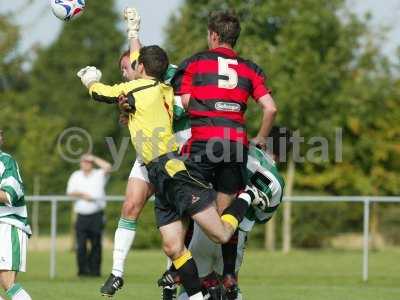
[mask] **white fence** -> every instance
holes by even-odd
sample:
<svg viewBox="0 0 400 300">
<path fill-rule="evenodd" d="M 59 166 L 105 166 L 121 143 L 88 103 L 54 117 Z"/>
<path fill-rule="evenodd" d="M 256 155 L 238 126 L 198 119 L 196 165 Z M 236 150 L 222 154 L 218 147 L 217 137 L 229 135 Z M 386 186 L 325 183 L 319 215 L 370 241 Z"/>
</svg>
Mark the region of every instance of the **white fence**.
<svg viewBox="0 0 400 300">
<path fill-rule="evenodd" d="M 340 202 L 364 203 L 363 224 L 363 248 L 362 271 L 362 277 L 364 281 L 368 281 L 368 264 L 369 242 L 370 236 L 369 231 L 370 209 L 370 204 L 378 202 L 381 203 L 400 203 L 400 197 L 385 197 L 351 196 L 293 196 L 284 198 L 284 202 L 292 202 L 296 203 L 303 202 L 316 203 L 321 202 L 325 203 Z M 54 278 L 56 274 L 56 251 L 57 229 L 57 207 L 59 202 L 70 202 L 74 200 L 70 197 L 64 196 L 27 196 L 26 199 L 32 202 L 51 202 L 51 239 L 50 262 L 50 267 L 49 274 L 50 278 Z M 121 202 L 125 198 L 122 196 L 108 196 L 106 201 L 115 202 Z"/>
</svg>

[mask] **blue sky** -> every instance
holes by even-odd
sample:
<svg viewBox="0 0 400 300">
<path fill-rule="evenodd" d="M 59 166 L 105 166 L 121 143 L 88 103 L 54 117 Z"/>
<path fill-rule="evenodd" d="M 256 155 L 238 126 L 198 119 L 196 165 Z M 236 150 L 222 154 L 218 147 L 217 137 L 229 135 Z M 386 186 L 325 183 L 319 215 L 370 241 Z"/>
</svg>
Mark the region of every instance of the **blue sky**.
<svg viewBox="0 0 400 300">
<path fill-rule="evenodd" d="M 13 18 L 18 24 L 22 25 L 23 30 L 22 35 L 22 41 L 20 45 L 20 50 L 24 51 L 30 48 L 34 44 L 46 45 L 52 42 L 59 34 L 62 23 L 52 15 L 49 7 L 48 0 L 22 0 L 4 1 L 2 0 L 0 4 L 0 13 L 11 13 L 17 10 L 23 11 Z M 169 15 L 175 11 L 184 0 L 116 0 L 116 7 L 120 11 L 126 6 L 134 4 L 138 9 L 142 16 L 142 29 L 141 38 L 145 44 L 159 44 L 163 42 L 163 29 L 168 20 Z M 348 0 L 348 4 L 351 9 L 361 15 L 368 11 L 372 12 L 372 29 L 389 26 L 393 28 L 388 34 L 387 41 L 383 43 L 382 47 L 385 54 L 393 56 L 396 48 L 400 46 L 400 0 Z M 35 4 L 26 5 L 31 2 Z M 67 26 L 73 26 L 68 23 Z M 85 0 L 88 2 L 93 0 Z"/>
</svg>

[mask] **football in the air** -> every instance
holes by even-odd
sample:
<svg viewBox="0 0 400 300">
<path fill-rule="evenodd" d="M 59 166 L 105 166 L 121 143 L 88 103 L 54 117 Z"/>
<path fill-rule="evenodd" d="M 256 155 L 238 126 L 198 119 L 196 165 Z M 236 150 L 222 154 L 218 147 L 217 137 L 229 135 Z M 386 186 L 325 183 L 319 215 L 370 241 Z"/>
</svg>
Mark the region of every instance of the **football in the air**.
<svg viewBox="0 0 400 300">
<path fill-rule="evenodd" d="M 51 8 L 55 16 L 60 19 L 64 21 L 68 21 L 72 20 L 76 18 L 82 14 L 85 8 L 85 0 L 50 0 L 51 6 Z"/>
</svg>

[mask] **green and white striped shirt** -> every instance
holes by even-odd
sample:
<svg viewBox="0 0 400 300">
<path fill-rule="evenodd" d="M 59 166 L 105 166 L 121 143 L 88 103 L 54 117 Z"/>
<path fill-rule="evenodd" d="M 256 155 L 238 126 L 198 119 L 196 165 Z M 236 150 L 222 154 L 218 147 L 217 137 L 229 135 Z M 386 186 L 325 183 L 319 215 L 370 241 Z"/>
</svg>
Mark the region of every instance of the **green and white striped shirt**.
<svg viewBox="0 0 400 300">
<path fill-rule="evenodd" d="M 31 234 L 27 219 L 27 209 L 24 197 L 24 191 L 23 182 L 20 173 L 18 164 L 12 156 L 6 153 L 0 151 L 0 189 L 8 195 L 9 203 L 0 203 L 0 222 L 16 226 L 29 234 Z"/>
<path fill-rule="evenodd" d="M 241 229 L 247 232 L 251 230 L 255 223 L 262 224 L 270 220 L 281 203 L 285 184 L 283 177 L 279 173 L 275 163 L 271 157 L 265 152 L 254 146 L 250 146 L 247 165 L 248 184 L 256 186 L 256 188 L 265 193 L 268 197 L 270 202 L 268 207 L 263 211 L 258 208 L 250 206 L 243 221 L 240 225 Z"/>
</svg>

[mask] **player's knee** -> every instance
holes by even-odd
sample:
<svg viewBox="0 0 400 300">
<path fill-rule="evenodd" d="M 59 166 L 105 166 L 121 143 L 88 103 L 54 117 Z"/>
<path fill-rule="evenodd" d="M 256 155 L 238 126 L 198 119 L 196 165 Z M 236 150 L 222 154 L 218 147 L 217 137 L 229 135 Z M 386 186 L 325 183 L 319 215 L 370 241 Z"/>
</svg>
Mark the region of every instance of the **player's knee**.
<svg viewBox="0 0 400 300">
<path fill-rule="evenodd" d="M 221 244 L 225 244 L 228 243 L 231 237 L 230 235 L 225 234 L 221 234 L 218 238 L 218 239 L 217 243 Z"/>
<path fill-rule="evenodd" d="M 182 252 L 183 254 L 184 247 L 181 246 L 180 243 L 176 243 L 175 241 L 171 241 L 169 242 L 164 242 L 163 244 L 163 248 L 164 252 L 167 256 L 173 260 L 181 256 Z"/>
<path fill-rule="evenodd" d="M 214 233 L 208 234 L 208 237 L 214 242 L 219 244 L 223 244 L 227 243 L 230 239 L 230 236 L 227 234 L 223 232 L 219 233 Z"/>
<path fill-rule="evenodd" d="M 5 291 L 7 290 L 14 284 L 15 280 L 15 272 L 11 271 L 0 271 L 0 285 Z"/>
<path fill-rule="evenodd" d="M 132 196 L 127 196 L 127 197 L 123 204 L 122 211 L 122 217 L 130 219 L 136 219 L 138 218 L 141 211 L 141 209 Z"/>
<path fill-rule="evenodd" d="M 176 247 L 171 243 L 164 243 L 163 248 L 163 250 L 167 257 L 173 258 L 177 256 L 178 251 L 177 247 Z"/>
</svg>

